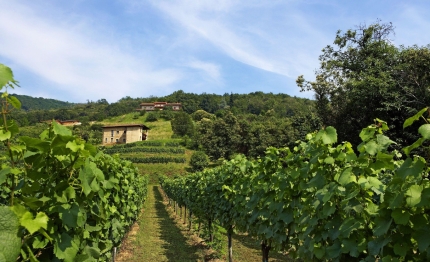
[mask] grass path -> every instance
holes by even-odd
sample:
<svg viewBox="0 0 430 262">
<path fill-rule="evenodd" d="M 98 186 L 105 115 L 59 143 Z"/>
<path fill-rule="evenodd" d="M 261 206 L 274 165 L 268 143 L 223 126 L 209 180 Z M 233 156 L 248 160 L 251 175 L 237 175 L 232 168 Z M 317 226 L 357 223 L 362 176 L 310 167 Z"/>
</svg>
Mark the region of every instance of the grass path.
<svg viewBox="0 0 430 262">
<path fill-rule="evenodd" d="M 148 197 L 141 215 L 138 220 L 133 226 L 122 246 L 120 252 L 115 260 L 117 262 L 141 262 L 152 261 L 187 262 L 196 261 L 200 262 L 207 261 L 213 262 L 226 261 L 226 256 L 221 256 L 222 259 L 215 259 L 212 252 L 204 245 L 202 240 L 193 234 L 190 234 L 183 222 L 179 217 L 174 214 L 171 207 L 166 206 L 160 193 L 157 185 L 150 185 L 148 189 Z M 258 244 L 247 236 L 235 235 L 233 239 L 234 262 L 246 262 L 261 261 L 261 252 Z M 281 254 L 271 253 L 269 262 L 293 261 L 286 256 Z"/>
<path fill-rule="evenodd" d="M 161 195 L 158 190 L 157 186 L 150 186 L 148 189 L 148 198 L 146 202 L 142 213 L 139 219 L 130 232 L 128 237 L 125 242 L 120 253 L 115 261 L 123 262 L 128 261 L 137 261 L 141 262 L 150 261 L 204 261 L 204 251 L 201 247 L 190 244 L 190 242 L 176 225 L 175 221 L 171 219 L 166 209 Z"/>
</svg>

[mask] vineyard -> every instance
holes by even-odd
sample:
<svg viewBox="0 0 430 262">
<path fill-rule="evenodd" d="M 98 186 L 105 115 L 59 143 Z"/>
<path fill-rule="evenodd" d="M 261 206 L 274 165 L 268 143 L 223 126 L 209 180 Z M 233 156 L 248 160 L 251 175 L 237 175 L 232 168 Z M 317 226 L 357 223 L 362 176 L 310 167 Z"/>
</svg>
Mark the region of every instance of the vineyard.
<svg viewBox="0 0 430 262">
<path fill-rule="evenodd" d="M 164 153 L 179 154 L 183 154 L 185 153 L 185 149 L 179 148 L 169 148 L 149 147 L 127 147 L 119 148 L 113 147 L 111 148 L 105 149 L 104 152 L 108 154 L 125 153 Z"/>
<path fill-rule="evenodd" d="M 2 121 L 0 127 L 0 139 L 4 144 L 6 149 L 1 156 L 0 187 L 0 261 L 108 261 L 112 258 L 115 248 L 119 246 L 124 236 L 136 219 L 146 198 L 147 192 L 147 178 L 139 174 L 138 170 L 131 162 L 123 160 L 116 156 L 111 156 L 98 151 L 96 147 L 73 135 L 71 130 L 53 121 L 51 126 L 40 134 L 39 138 L 22 136 L 17 139 L 15 137 L 19 130 L 15 122 L 6 119 L 11 107 L 20 108 L 20 101 L 4 92 L 2 96 Z M 0 86 L 13 88 L 16 84 L 11 69 L 0 64 Z"/>
<path fill-rule="evenodd" d="M 170 156 L 173 155 L 184 155 L 186 150 L 180 147 L 179 143 L 175 142 L 168 142 L 164 143 L 157 141 L 141 141 L 143 142 L 132 143 L 120 145 L 116 145 L 108 147 L 102 149 L 105 153 L 110 154 L 120 154 L 122 158 L 123 158 L 134 163 L 155 164 L 162 163 L 186 163 L 186 157 Z"/>
<path fill-rule="evenodd" d="M 257 160 L 251 160 L 238 156 L 216 168 L 177 178 L 161 178 L 162 187 L 174 206 L 188 209 L 188 216 L 197 218 L 211 234 L 212 241 L 216 226 L 222 226 L 228 233 L 229 258 L 233 262 L 233 248 L 231 244 L 232 232 L 245 232 L 259 239 L 263 253 L 263 261 L 268 261 L 270 250 L 288 252 L 290 257 L 308 261 L 430 261 L 429 219 L 430 201 L 430 186 L 427 159 L 410 153 L 415 149 L 428 150 L 423 144 L 430 139 L 430 124 L 424 124 L 417 130 L 422 137 L 413 144 L 403 149 L 403 153 L 389 150 L 389 146 L 394 142 L 383 133 L 388 129 L 386 122 L 377 120 L 376 124 L 363 129 L 360 135 L 362 141 L 356 154 L 348 141 L 337 145 L 337 131 L 332 127 L 307 135 L 307 141 L 298 143 L 294 148 L 269 148 L 265 156 Z M 404 122 L 404 128 L 409 127 L 414 121 L 421 120 L 426 108 Z"/>
<path fill-rule="evenodd" d="M 425 117 L 426 108 L 404 122 L 403 128 L 411 129 L 420 121 L 426 122 L 418 128 L 419 140 L 399 151 L 390 149 L 395 142 L 384 134 L 388 129 L 387 123 L 378 119 L 359 134 L 361 142 L 355 152 L 350 142 L 339 143 L 336 129 L 330 126 L 306 136 L 306 141 L 299 141 L 291 148 L 268 148 L 264 156 L 254 160 L 239 155 L 217 167 L 181 176 L 172 176 L 173 165 L 180 165 L 183 171 L 190 151 L 182 148 L 178 142 L 149 141 L 98 148 L 73 135 L 71 130 L 54 122 L 36 138 L 22 136 L 18 137 L 18 125 L 7 117 L 11 107 L 20 109 L 20 101 L 5 91 L 2 95 L 0 138 L 5 148 L 0 156 L 0 261 L 111 261 L 133 223 L 137 220 L 147 198 L 149 178 L 140 174 L 138 167 L 159 177 L 162 192 L 176 214 L 185 219 L 189 231 L 206 232 L 209 244 L 224 240 L 219 238 L 226 232 L 229 262 L 234 259 L 233 235 L 238 233 L 261 242 L 262 262 L 268 262 L 272 253 L 301 261 L 430 261 L 429 217 L 430 213 L 430 187 L 428 162 L 430 133 L 430 119 Z M 17 84 L 9 68 L 0 64 L 0 87 L 14 88 Z M 153 210 L 163 199 L 154 186 L 150 191 Z M 158 216 L 146 216 L 147 221 Z M 161 163 L 169 169 L 163 171 Z"/>
</svg>

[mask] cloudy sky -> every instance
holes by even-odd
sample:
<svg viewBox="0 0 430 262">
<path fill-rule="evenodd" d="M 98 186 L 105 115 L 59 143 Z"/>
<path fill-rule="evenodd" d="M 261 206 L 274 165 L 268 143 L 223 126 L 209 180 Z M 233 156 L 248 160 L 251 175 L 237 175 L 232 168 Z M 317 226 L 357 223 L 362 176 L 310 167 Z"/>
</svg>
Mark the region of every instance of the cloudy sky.
<svg viewBox="0 0 430 262">
<path fill-rule="evenodd" d="M 137 97 L 164 96 L 180 89 L 186 92 L 200 93 L 246 93 L 260 91 L 312 98 L 312 93 L 300 93 L 294 79 L 303 74 L 308 79 L 313 79 L 322 47 L 333 43 L 337 29 L 345 31 L 363 23 L 369 24 L 379 19 L 383 22 L 392 22 L 395 27 L 394 44 L 407 46 L 416 44 L 420 46 L 430 44 L 430 2 L 426 0 L 362 0 L 358 1 L 346 0 L 187 0 L 78 0 L 62 1 L 0 0 L 0 62 L 11 67 L 21 87 L 8 92 L 72 102 L 94 101 L 102 98 L 115 102 L 125 96 Z"/>
</svg>

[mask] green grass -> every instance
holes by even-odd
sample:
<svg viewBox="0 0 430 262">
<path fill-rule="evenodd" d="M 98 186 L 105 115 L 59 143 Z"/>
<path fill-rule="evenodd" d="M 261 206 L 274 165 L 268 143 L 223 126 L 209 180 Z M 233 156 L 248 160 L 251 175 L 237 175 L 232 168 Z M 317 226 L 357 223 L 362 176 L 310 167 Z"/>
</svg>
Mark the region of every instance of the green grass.
<svg viewBox="0 0 430 262">
<path fill-rule="evenodd" d="M 159 121 L 152 122 L 148 122 L 144 123 L 146 126 L 150 128 L 148 138 L 148 140 L 160 140 L 164 142 L 169 141 L 179 141 L 176 139 L 171 139 L 173 132 L 171 126 L 170 121 L 158 120 Z"/>
<path fill-rule="evenodd" d="M 160 192 L 158 186 L 154 185 L 150 185 L 148 189 L 148 197 L 142 213 L 137 222 L 132 228 L 126 240 L 121 247 L 121 251 L 115 261 L 137 261 L 209 261 L 214 262 L 227 261 L 226 252 L 222 251 L 218 253 L 207 246 L 203 239 L 199 238 L 194 230 L 189 231 L 187 225 L 183 220 L 183 212 L 180 218 L 181 211 L 174 212 L 172 206 L 167 205 Z M 233 235 L 233 257 L 235 262 L 246 262 L 261 261 L 261 253 L 259 243 L 254 239 L 245 235 Z M 270 262 L 293 261 L 285 255 L 271 251 L 269 260 Z M 223 246 L 226 246 L 227 238 L 225 235 L 220 235 Z"/>
<path fill-rule="evenodd" d="M 143 124 L 146 118 L 146 116 L 139 116 L 141 115 L 137 112 L 132 112 L 134 113 L 130 113 L 123 115 L 106 119 L 100 122 L 102 124 Z"/>
<path fill-rule="evenodd" d="M 185 150 L 186 163 L 178 163 L 156 164 L 140 164 L 136 163 L 135 166 L 137 166 L 141 174 L 145 174 L 149 176 L 149 184 L 158 184 L 158 179 L 159 175 L 173 176 L 178 175 L 186 175 L 189 171 L 189 162 L 193 151 L 189 150 Z M 171 154 L 168 156 L 181 156 L 183 155 Z M 161 154 L 164 155 L 166 154 Z"/>
<path fill-rule="evenodd" d="M 129 236 L 121 248 L 121 251 L 115 261 L 121 262 L 126 261 L 136 262 L 155 261 L 204 261 L 205 251 L 198 245 L 194 245 L 186 236 L 182 229 L 178 228 L 167 212 L 161 195 L 157 186 L 149 186 L 148 191 L 148 196 L 143 212 L 138 221 L 133 227 Z"/>
<path fill-rule="evenodd" d="M 189 162 L 193 150 L 185 150 L 186 163 L 148 164 L 134 164 L 139 170 L 141 174 L 145 174 L 149 176 L 148 200 L 145 204 L 142 214 L 132 229 L 123 246 L 117 261 L 222 261 L 226 261 L 226 250 L 221 250 L 217 255 L 212 252 L 194 233 L 188 231 L 181 218 L 173 212 L 172 208 L 163 203 L 161 195 L 157 188 L 159 175 L 175 176 L 188 174 L 189 168 Z M 102 124 L 144 124 L 150 128 L 148 141 L 173 142 L 180 142 L 182 139 L 171 139 L 173 132 L 169 121 L 159 120 L 155 122 L 145 122 L 145 117 L 136 117 L 139 113 L 131 113 L 126 115 L 109 119 Z M 243 262 L 261 261 L 261 253 L 259 243 L 249 236 L 237 234 L 233 238 L 234 262 Z M 292 261 L 286 256 L 272 251 L 269 256 L 271 262 Z M 182 156 L 182 154 L 155 153 L 137 153 L 144 157 L 155 156 Z M 136 153 L 127 153 L 120 156 L 136 156 Z M 218 163 L 214 163 L 210 166 L 220 165 Z M 227 238 L 224 234 L 223 238 L 226 242 Z M 224 248 L 227 243 L 223 243 Z"/>
</svg>

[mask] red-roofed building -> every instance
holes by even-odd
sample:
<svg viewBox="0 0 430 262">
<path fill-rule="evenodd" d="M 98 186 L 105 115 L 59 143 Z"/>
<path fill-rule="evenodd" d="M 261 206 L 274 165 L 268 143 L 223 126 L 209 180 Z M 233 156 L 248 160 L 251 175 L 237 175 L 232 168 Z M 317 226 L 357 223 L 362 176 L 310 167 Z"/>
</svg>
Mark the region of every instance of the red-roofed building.
<svg viewBox="0 0 430 262">
<path fill-rule="evenodd" d="M 167 107 L 171 107 L 173 109 L 171 110 L 177 111 L 181 110 L 182 106 L 181 103 L 176 103 L 158 102 L 154 102 L 150 103 L 141 103 L 139 108 L 135 110 L 142 111 L 142 110 L 149 111 L 162 110 Z"/>
</svg>

